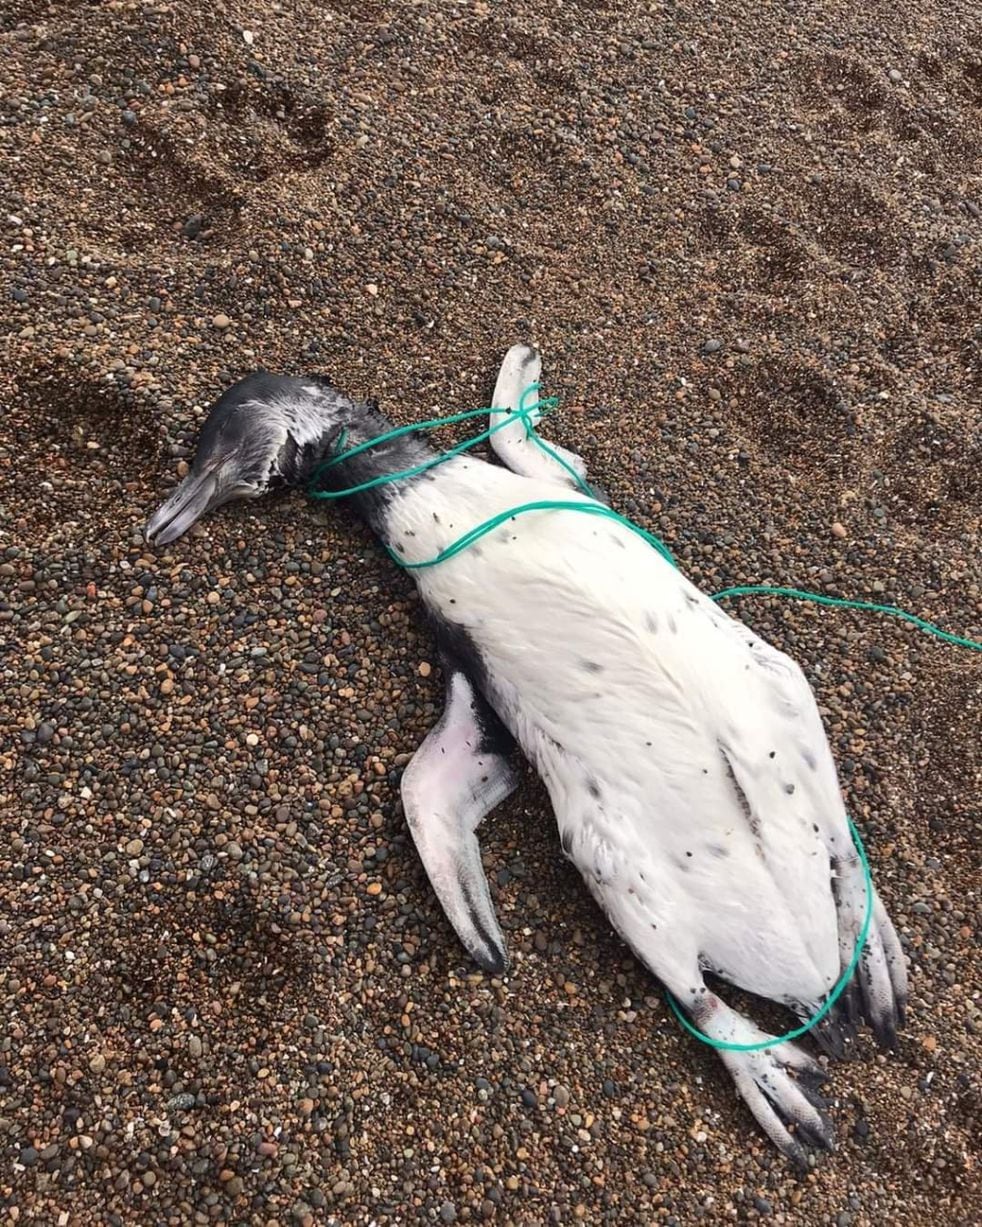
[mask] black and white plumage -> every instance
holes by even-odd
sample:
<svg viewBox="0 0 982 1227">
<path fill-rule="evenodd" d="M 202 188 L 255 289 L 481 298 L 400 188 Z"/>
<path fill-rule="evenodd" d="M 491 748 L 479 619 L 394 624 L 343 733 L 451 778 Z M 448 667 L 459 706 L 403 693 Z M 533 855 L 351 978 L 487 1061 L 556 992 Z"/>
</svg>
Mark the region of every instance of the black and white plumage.
<svg viewBox="0 0 982 1227">
<path fill-rule="evenodd" d="M 767 1036 L 706 988 L 705 971 L 808 1017 L 818 1009 L 851 957 L 864 914 L 863 873 L 850 836 L 833 760 L 812 692 L 798 666 L 712 602 L 639 537 L 615 521 L 546 510 L 514 519 L 438 566 L 412 572 L 436 628 L 447 688 L 445 712 L 404 773 L 402 792 L 407 820 L 431 882 L 466 949 L 488 971 L 502 972 L 508 960 L 482 867 L 476 831 L 482 819 L 516 786 L 516 745 L 548 789 L 564 849 L 621 937 L 675 996 L 696 1025 L 714 1039 L 751 1044 Z M 196 490 L 210 489 L 213 502 L 263 490 L 261 477 L 301 480 L 345 432 L 348 446 L 389 428 L 373 408 L 350 401 L 321 380 L 263 377 L 242 381 L 219 401 L 205 425 L 189 482 L 152 517 L 146 533 L 160 544 L 172 540 L 205 508 Z M 526 438 L 519 419 L 491 438 L 505 469 L 468 454 L 359 496 L 360 509 L 386 544 L 408 562 L 430 559 L 472 527 L 516 505 L 549 498 L 589 501 L 566 472 Z M 783 1151 L 803 1162 L 802 1144 L 831 1145 L 831 1129 L 814 1086 L 824 1073 L 801 1048 L 788 1044 L 757 1052 L 721 1052 L 737 1088 L 768 1135 Z M 907 994 L 904 958 L 895 932 L 878 898 L 867 946 L 846 999 L 815 1033 L 820 1044 L 837 1054 L 861 1017 L 891 1046 Z M 410 434 L 327 471 L 339 488 L 414 466 L 432 454 L 425 440 Z M 515 345 L 504 360 L 492 403 L 500 414 L 516 409 L 522 391 L 540 375 L 538 354 Z M 584 474 L 581 458 L 564 451 L 565 462 Z M 250 478 L 236 472 L 248 455 Z"/>
</svg>

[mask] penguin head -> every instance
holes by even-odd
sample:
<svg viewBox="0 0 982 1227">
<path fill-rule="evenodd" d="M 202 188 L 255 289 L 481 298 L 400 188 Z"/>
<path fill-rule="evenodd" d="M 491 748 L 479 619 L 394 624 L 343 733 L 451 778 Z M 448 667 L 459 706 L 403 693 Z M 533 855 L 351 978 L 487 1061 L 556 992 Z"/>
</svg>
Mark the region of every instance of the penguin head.
<svg viewBox="0 0 982 1227">
<path fill-rule="evenodd" d="M 202 428 L 189 474 L 148 520 L 143 534 L 151 545 L 166 545 L 177 539 L 208 512 L 236 498 L 256 498 L 274 488 L 305 483 L 317 465 L 330 455 L 345 428 L 362 414 L 370 412 L 369 406 L 358 406 L 320 377 L 277 376 L 262 371 L 251 374 L 226 391 L 211 407 Z"/>
</svg>

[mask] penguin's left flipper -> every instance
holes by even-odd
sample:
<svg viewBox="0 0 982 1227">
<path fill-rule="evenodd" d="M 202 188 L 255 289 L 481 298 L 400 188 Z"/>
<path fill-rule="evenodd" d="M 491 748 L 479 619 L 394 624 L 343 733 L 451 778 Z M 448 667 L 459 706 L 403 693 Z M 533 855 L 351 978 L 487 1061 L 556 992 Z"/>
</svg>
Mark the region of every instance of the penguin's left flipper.
<svg viewBox="0 0 982 1227">
<path fill-rule="evenodd" d="M 516 344 L 508 350 L 500 368 L 492 399 L 489 425 L 495 431 L 490 437 L 490 445 L 505 466 L 522 476 L 548 481 L 552 484 L 589 493 L 597 493 L 586 483 L 586 464 L 579 455 L 553 443 L 540 446 L 529 434 L 524 419 L 517 417 L 511 424 L 501 425 L 521 407 L 524 393 L 526 407 L 536 403 L 535 393 L 526 393 L 531 386 L 538 383 L 541 372 L 541 359 L 536 349 L 524 344 Z M 533 410 L 529 417 L 533 427 L 541 419 L 541 412 Z"/>
<path fill-rule="evenodd" d="M 444 660 L 447 702 L 441 719 L 425 739 L 402 776 L 401 795 L 406 817 L 424 867 L 446 914 L 465 947 L 484 970 L 499 975 L 508 967 L 505 944 L 493 907 L 475 830 L 487 814 L 514 791 L 519 778 L 513 762 L 514 741 L 465 673 L 449 659 Z"/>
</svg>

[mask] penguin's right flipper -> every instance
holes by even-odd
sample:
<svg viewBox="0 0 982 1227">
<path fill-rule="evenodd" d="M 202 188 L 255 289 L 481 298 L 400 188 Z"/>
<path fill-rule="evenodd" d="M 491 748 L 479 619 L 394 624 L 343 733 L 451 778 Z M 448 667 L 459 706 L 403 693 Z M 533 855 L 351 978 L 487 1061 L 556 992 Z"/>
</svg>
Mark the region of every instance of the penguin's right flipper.
<svg viewBox="0 0 982 1227">
<path fill-rule="evenodd" d="M 505 944 L 494 910 L 475 831 L 486 815 L 515 789 L 519 777 L 511 760 L 515 742 L 464 672 L 449 658 L 444 661 L 446 680 L 446 705 L 441 719 L 427 736 L 402 776 L 401 791 L 404 810 L 418 851 L 432 885 L 447 916 L 467 950 L 484 970 L 499 975 L 508 966 Z"/>
</svg>

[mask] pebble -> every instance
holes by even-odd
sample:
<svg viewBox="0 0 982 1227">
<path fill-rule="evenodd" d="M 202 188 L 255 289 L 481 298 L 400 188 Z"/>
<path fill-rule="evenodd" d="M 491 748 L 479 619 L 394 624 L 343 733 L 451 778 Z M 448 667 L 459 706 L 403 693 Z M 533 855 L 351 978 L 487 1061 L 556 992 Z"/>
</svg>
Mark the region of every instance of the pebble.
<svg viewBox="0 0 982 1227">
<path fill-rule="evenodd" d="M 219 330 L 224 330 L 229 328 L 232 321 L 225 313 L 218 313 L 212 318 L 212 326 Z"/>
</svg>

